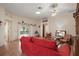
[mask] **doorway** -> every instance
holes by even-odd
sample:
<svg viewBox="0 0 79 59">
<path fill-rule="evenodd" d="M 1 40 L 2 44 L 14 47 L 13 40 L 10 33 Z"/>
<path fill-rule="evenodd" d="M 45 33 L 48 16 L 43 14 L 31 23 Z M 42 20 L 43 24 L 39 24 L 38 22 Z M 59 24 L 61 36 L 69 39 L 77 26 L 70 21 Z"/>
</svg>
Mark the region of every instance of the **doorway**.
<svg viewBox="0 0 79 59">
<path fill-rule="evenodd" d="M 45 37 L 45 25 L 43 23 L 43 29 L 42 32 L 43 30 L 42 36 Z"/>
<path fill-rule="evenodd" d="M 46 37 L 46 33 L 50 32 L 48 30 L 48 24 L 46 23 L 42 25 L 43 29 L 42 27 L 42 37 Z"/>
</svg>

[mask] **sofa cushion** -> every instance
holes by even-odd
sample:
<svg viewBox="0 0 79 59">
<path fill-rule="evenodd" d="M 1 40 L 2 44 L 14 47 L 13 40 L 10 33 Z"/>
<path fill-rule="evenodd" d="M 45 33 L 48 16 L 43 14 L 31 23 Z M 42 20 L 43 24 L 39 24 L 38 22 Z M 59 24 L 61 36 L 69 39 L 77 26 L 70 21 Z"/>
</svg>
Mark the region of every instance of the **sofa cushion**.
<svg viewBox="0 0 79 59">
<path fill-rule="evenodd" d="M 33 37 L 32 38 L 33 43 L 34 43 L 41 46 L 54 49 L 56 50 L 57 49 L 56 42 L 54 41 L 50 41 L 43 38 L 39 38 Z"/>
</svg>

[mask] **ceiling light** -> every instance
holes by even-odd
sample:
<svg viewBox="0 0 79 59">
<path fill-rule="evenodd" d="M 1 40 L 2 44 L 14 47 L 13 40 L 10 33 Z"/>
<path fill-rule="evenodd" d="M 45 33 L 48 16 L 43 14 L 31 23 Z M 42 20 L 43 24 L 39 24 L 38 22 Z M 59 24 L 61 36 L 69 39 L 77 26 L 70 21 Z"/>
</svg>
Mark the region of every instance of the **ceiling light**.
<svg viewBox="0 0 79 59">
<path fill-rule="evenodd" d="M 40 14 L 40 12 L 38 11 L 36 11 L 36 14 Z"/>
<path fill-rule="evenodd" d="M 43 9 L 40 5 L 37 9 L 38 10 L 34 13 L 39 14 L 40 14 L 40 10 Z"/>
<path fill-rule="evenodd" d="M 57 13 L 52 13 L 51 16 L 55 16 L 56 14 Z"/>
</svg>

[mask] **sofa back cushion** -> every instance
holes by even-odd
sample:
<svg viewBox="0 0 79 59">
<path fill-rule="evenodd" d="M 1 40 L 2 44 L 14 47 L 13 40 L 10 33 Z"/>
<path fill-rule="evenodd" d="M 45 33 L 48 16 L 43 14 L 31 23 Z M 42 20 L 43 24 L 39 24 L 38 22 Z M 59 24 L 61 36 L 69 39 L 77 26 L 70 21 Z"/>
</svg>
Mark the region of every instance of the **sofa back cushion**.
<svg viewBox="0 0 79 59">
<path fill-rule="evenodd" d="M 32 37 L 29 36 L 29 37 L 22 36 L 20 40 L 22 41 L 20 42 L 30 42 L 32 38 Z"/>
<path fill-rule="evenodd" d="M 32 40 L 34 44 L 45 47 L 53 49 L 57 50 L 55 49 L 57 49 L 56 42 L 54 41 L 50 41 L 43 38 L 37 38 L 33 37 Z"/>
</svg>

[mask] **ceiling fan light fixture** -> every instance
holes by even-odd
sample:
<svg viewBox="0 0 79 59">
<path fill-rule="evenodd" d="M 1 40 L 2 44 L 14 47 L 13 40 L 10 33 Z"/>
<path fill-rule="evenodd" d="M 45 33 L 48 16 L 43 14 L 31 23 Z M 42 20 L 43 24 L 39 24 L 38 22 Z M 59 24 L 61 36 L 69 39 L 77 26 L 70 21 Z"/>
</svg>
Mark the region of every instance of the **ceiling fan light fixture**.
<svg viewBox="0 0 79 59">
<path fill-rule="evenodd" d="M 34 13 L 38 14 L 42 14 L 40 12 L 41 9 L 44 9 L 40 6 L 36 9 L 38 10 Z"/>
<path fill-rule="evenodd" d="M 56 16 L 56 13 L 52 13 L 51 16 Z"/>
<path fill-rule="evenodd" d="M 38 11 L 35 12 L 36 14 L 40 14 L 40 12 Z"/>
</svg>

